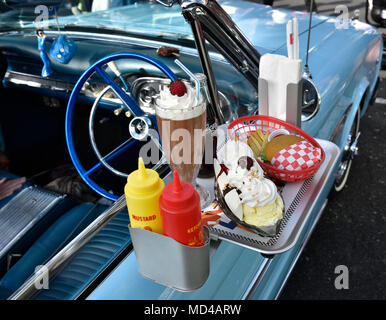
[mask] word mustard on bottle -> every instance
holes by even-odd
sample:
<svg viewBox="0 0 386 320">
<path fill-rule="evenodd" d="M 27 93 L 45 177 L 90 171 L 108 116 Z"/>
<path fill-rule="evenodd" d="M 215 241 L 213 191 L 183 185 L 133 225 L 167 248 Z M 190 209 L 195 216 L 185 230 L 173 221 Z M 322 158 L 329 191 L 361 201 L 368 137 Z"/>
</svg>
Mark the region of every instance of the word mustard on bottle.
<svg viewBox="0 0 386 320">
<path fill-rule="evenodd" d="M 128 176 L 125 188 L 125 194 L 131 225 L 134 228 L 142 228 L 156 233 L 163 234 L 163 229 L 159 206 L 159 199 L 165 184 L 157 172 L 153 170 L 145 168 L 145 166 L 142 158 L 138 158 L 138 169 L 134 171 Z"/>
</svg>

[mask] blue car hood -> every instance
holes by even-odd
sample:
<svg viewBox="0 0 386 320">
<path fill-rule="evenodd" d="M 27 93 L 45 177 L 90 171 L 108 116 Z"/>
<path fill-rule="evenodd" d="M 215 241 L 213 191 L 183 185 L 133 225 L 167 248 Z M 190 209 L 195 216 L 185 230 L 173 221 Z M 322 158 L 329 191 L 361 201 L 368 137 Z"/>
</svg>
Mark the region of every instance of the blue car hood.
<svg viewBox="0 0 386 320">
<path fill-rule="evenodd" d="M 185 20 L 181 13 L 181 9 L 179 5 L 175 5 L 171 8 L 167 8 L 159 4 L 135 3 L 135 4 L 102 11 L 64 17 L 59 19 L 60 26 L 83 27 L 93 27 L 119 30 L 138 35 L 157 37 L 171 40 L 192 39 L 191 30 L 189 24 Z M 308 13 L 287 10 L 283 9 L 274 9 L 270 6 L 266 6 L 246 1 L 218 1 L 222 6 L 257 49 L 263 53 L 275 51 L 286 44 L 286 25 L 287 21 L 296 16 L 299 21 L 299 33 L 301 34 L 307 31 L 309 23 L 309 17 Z M 313 27 L 322 23 L 328 19 L 328 17 L 318 15 L 313 17 L 312 22 Z M 56 21 L 51 20 L 50 24 L 55 25 Z"/>
<path fill-rule="evenodd" d="M 299 22 L 299 35 L 307 32 L 309 25 L 309 14 L 304 12 L 294 11 L 283 9 L 273 9 L 273 7 L 256 4 L 252 4 L 247 1 L 220 1 L 222 6 L 252 43 L 258 48 L 266 49 L 262 51 L 275 51 L 286 44 L 286 26 L 288 21 L 296 17 Z M 329 17 L 317 15 L 312 17 L 312 28 L 326 21 Z"/>
</svg>

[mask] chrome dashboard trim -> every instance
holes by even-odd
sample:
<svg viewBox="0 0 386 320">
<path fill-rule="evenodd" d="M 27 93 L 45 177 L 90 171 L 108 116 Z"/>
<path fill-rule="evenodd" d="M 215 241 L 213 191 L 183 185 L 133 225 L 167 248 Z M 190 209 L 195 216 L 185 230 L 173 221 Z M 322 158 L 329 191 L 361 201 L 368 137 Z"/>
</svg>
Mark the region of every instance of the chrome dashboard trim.
<svg viewBox="0 0 386 320">
<path fill-rule="evenodd" d="M 73 39 L 80 39 L 102 41 L 100 40 L 106 41 L 125 44 L 132 45 L 140 45 L 141 47 L 146 46 L 157 50 L 161 46 L 170 45 L 170 41 L 161 41 L 146 39 L 141 39 L 128 35 L 127 36 L 121 35 L 116 35 L 104 33 L 96 33 L 77 31 L 64 31 L 48 30 L 44 32 L 51 36 L 58 36 L 63 33 L 64 33 Z M 173 42 L 173 47 L 178 48 L 181 53 L 188 55 L 194 56 L 198 56 L 197 50 L 194 46 L 192 48 L 175 44 Z M 230 63 L 220 54 L 216 52 L 210 51 L 209 56 L 210 54 L 211 59 L 228 64 Z M 15 34 L 21 34 L 25 35 L 36 36 L 34 32 L 18 32 Z M 194 42 L 193 36 L 191 37 L 187 37 L 186 40 L 192 41 L 192 45 Z"/>
<path fill-rule="evenodd" d="M 135 79 L 132 83 L 132 93 L 134 97 L 138 103 L 140 108 L 146 113 L 155 115 L 154 105 L 153 101 L 159 97 L 159 89 L 155 89 L 155 94 L 153 94 L 151 101 L 147 102 L 142 99 L 140 95 L 142 87 L 141 87 L 144 82 L 148 85 L 157 84 L 161 84 L 165 85 L 170 83 L 170 79 L 153 76 L 146 76 L 144 77 L 139 77 Z M 222 112 L 224 115 L 226 123 L 234 120 L 231 108 L 231 103 L 227 96 L 221 91 L 218 91 L 218 95 L 221 103 Z"/>
<path fill-rule="evenodd" d="M 328 140 L 334 143 L 336 143 L 341 134 L 342 130 L 344 129 L 346 120 L 350 112 L 353 105 L 353 103 L 351 103 L 346 109 L 339 120 L 334 130 L 330 136 Z"/>
<path fill-rule="evenodd" d="M 4 77 L 4 81 L 12 83 L 18 85 L 24 85 L 29 87 L 54 90 L 61 91 L 68 93 L 72 91 L 74 84 L 69 82 L 59 80 L 51 79 L 46 79 L 40 76 L 14 71 L 7 71 Z"/>
</svg>

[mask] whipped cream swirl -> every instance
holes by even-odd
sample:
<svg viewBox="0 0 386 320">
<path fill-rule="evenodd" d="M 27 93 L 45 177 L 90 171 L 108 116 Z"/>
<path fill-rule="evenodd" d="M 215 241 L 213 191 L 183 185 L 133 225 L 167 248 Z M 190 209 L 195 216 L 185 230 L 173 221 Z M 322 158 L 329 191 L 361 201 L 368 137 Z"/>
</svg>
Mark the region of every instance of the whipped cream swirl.
<svg viewBox="0 0 386 320">
<path fill-rule="evenodd" d="M 201 94 L 197 103 L 196 89 L 191 86 L 189 82 L 183 81 L 186 87 L 187 91 L 184 95 L 180 97 L 181 96 L 171 94 L 169 87 L 166 85 L 163 86 L 158 97 L 155 102 L 156 104 L 156 113 L 164 118 L 168 118 L 177 120 L 188 119 L 195 117 L 199 115 L 204 111 L 206 107 L 204 103 L 202 103 L 204 100 Z"/>
<path fill-rule="evenodd" d="M 244 180 L 245 181 L 252 178 L 263 178 L 263 171 L 262 169 L 257 162 L 253 158 L 253 166 L 248 170 L 237 165 L 235 169 L 229 169 L 228 172 L 228 180 L 230 185 L 239 189 L 240 191 L 244 184 Z"/>
<path fill-rule="evenodd" d="M 231 170 L 235 170 L 238 166 L 238 162 L 239 158 L 243 156 L 247 156 L 253 159 L 254 159 L 254 155 L 252 149 L 245 143 L 240 141 L 230 140 L 229 140 L 223 149 L 223 154 L 222 154 L 218 156 L 222 158 L 223 163 L 225 164 L 227 168 Z"/>
<path fill-rule="evenodd" d="M 274 203 L 277 197 L 277 187 L 271 180 L 264 178 L 264 172 L 263 170 L 254 158 L 253 150 L 245 143 L 240 141 L 229 140 L 221 151 L 221 157 L 218 155 L 228 169 L 227 177 L 229 185 L 236 188 L 241 192 L 240 197 L 242 203 L 250 207 L 256 207 L 265 206 Z M 244 168 L 239 165 L 239 159 L 243 156 L 248 156 L 253 160 L 253 164 L 250 169 Z"/>
<path fill-rule="evenodd" d="M 275 184 L 270 180 L 265 178 L 247 177 L 247 179 L 243 181 L 243 185 L 239 188 L 238 188 L 241 192 L 240 197 L 242 200 L 240 201 L 250 207 L 254 207 L 265 206 L 275 202 L 277 195 L 277 189 Z"/>
</svg>

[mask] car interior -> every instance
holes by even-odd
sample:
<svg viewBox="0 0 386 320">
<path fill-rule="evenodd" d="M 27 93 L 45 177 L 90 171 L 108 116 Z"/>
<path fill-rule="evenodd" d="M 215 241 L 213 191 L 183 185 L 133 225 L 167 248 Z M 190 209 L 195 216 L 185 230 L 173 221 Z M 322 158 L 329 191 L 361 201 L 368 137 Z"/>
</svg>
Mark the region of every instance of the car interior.
<svg viewBox="0 0 386 320">
<path fill-rule="evenodd" d="M 0 90 L 1 98 L 0 119 L 4 158 L 0 172 L 0 179 L 5 178 L 9 181 L 26 176 L 26 182 L 11 195 L 0 200 L 0 219 L 3 230 L 8 230 L 0 236 L 0 298 L 5 299 L 21 285 L 34 272 L 35 266 L 44 264 L 82 231 L 113 202 L 102 198 L 84 183 L 75 169 L 68 154 L 65 138 L 64 123 L 67 101 L 55 98 L 50 95 L 43 95 L 16 88 L 2 88 Z M 72 262 L 66 266 L 70 273 L 60 272 L 63 279 L 57 278 L 50 285 L 50 289 L 42 291 L 42 296 L 36 298 L 71 299 L 80 294 L 87 287 L 87 283 L 128 247 L 130 240 L 128 227 L 129 221 L 127 211 L 123 210 L 87 245 L 77 257 L 82 263 Z M 98 141 L 98 148 L 104 153 L 110 151 L 111 145 L 118 145 L 123 139 L 127 139 L 128 132 L 123 130 L 122 121 L 127 121 L 124 115 L 113 118 L 112 113 L 100 108 L 95 117 L 95 135 Z M 89 106 L 84 104 L 85 113 L 80 106 L 73 126 L 79 138 L 84 134 L 84 139 L 77 139 L 76 147 L 80 158 L 87 164 L 96 163 L 97 159 L 90 148 L 87 129 Z M 102 181 L 113 189 L 119 194 L 123 187 L 125 179 L 118 178 L 107 170 L 101 170 L 94 177 L 95 181 Z M 126 154 L 113 163 L 117 168 L 124 165 L 127 169 L 127 161 L 131 167 L 136 160 Z M 74 283 L 79 285 L 69 287 L 65 276 L 71 276 Z M 1 59 L 2 77 L 7 67 L 5 61 Z"/>
</svg>

